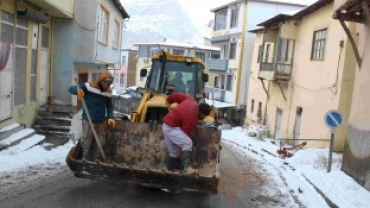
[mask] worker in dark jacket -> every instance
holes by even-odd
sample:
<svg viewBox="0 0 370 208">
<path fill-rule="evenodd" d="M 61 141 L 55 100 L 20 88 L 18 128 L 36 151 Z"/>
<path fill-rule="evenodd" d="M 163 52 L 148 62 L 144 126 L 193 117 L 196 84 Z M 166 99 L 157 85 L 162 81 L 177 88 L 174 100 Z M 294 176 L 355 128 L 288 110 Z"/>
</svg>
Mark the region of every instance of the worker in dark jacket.
<svg viewBox="0 0 370 208">
<path fill-rule="evenodd" d="M 78 90 L 77 86 L 72 86 L 68 89 L 70 93 L 76 95 L 79 100 L 84 99 L 87 108 L 91 119 L 94 125 L 95 129 L 100 129 L 103 124 L 107 120 L 109 126 L 115 126 L 114 115 L 114 106 L 110 87 L 113 82 L 113 76 L 108 70 L 104 70 L 106 71 L 101 72 L 97 81 L 88 82 L 84 83 Z M 83 157 L 88 158 L 90 157 L 96 159 L 100 154 L 95 142 L 94 135 L 92 135 L 91 127 L 89 125 L 88 119 L 86 115 L 85 108 L 82 114 L 82 139 Z M 103 147 L 105 143 L 105 137 L 104 132 L 98 132 L 100 141 Z"/>
<path fill-rule="evenodd" d="M 173 93 L 167 97 L 167 103 L 170 105 L 174 103 L 179 104 L 171 110 L 164 118 L 162 128 L 165 139 L 166 146 L 169 152 L 169 156 L 167 162 L 167 169 L 171 171 L 176 168 L 175 167 L 181 152 L 182 158 L 182 165 L 186 173 L 191 175 L 196 173 L 197 171 L 190 166 L 191 162 L 191 153 L 193 144 L 190 136 L 191 132 L 195 130 L 198 124 L 198 122 L 210 113 L 211 107 L 205 103 L 201 103 L 198 105 L 197 101 L 191 96 L 180 93 Z"/>
</svg>

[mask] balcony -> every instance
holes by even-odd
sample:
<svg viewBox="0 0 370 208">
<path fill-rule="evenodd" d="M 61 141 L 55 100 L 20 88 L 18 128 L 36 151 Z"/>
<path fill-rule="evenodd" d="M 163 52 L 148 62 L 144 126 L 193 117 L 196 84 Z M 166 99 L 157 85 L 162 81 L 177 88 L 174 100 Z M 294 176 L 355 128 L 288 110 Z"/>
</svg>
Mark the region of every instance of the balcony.
<svg viewBox="0 0 370 208">
<path fill-rule="evenodd" d="M 216 88 L 208 86 L 205 87 L 205 92 L 207 96 L 208 99 L 212 99 L 212 95 L 213 97 L 213 99 L 219 101 L 223 101 L 221 102 L 225 101 L 225 91 L 224 89 Z"/>
<path fill-rule="evenodd" d="M 290 79 L 293 66 L 292 64 L 282 63 L 267 63 L 263 62 L 261 63 L 260 64 L 261 68 L 259 72 L 259 77 L 265 80 L 278 81 L 289 81 Z"/>
<path fill-rule="evenodd" d="M 227 71 L 228 67 L 228 59 L 206 59 L 206 65 L 208 69 L 213 70 L 223 71 Z"/>
<path fill-rule="evenodd" d="M 264 48 L 260 55 L 260 61 L 261 59 L 260 65 L 259 78 L 266 80 L 277 81 L 289 81 L 290 79 L 293 67 L 293 56 L 294 40 L 290 39 L 283 38 L 279 38 L 277 46 L 278 47 L 276 51 L 271 48 L 276 44 L 272 42 L 264 42 L 263 48 Z"/>
</svg>

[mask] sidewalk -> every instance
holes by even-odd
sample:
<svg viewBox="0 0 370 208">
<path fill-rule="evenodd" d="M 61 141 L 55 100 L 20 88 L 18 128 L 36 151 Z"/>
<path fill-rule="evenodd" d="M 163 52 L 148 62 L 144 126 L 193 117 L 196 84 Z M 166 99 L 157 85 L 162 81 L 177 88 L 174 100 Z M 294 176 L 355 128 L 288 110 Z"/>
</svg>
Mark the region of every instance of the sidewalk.
<svg viewBox="0 0 370 208">
<path fill-rule="evenodd" d="M 277 176 L 272 176 L 274 180 L 282 180 L 282 184 L 286 186 L 287 190 L 291 194 L 307 207 L 336 207 L 351 208 L 351 207 L 362 208 L 369 207 L 370 192 L 362 187 L 350 177 L 340 170 L 342 154 L 333 153 L 333 161 L 330 172 L 327 172 L 328 168 L 327 165 L 329 149 L 304 149 L 296 151 L 292 157 L 284 159 L 279 157 L 277 153 L 279 146 L 272 144 L 270 139 L 267 138 L 263 140 L 247 136 L 248 131 L 239 127 L 229 130 L 224 130 L 222 134 L 222 139 L 232 146 L 236 146 L 239 150 L 260 160 L 264 161 L 267 165 L 266 169 L 273 172 L 278 172 Z"/>
</svg>

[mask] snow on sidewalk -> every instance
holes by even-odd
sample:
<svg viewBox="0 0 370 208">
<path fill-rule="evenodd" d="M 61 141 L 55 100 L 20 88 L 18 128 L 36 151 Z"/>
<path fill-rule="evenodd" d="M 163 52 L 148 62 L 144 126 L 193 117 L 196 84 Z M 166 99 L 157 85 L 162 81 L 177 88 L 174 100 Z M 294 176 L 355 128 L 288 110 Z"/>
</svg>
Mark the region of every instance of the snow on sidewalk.
<svg viewBox="0 0 370 208">
<path fill-rule="evenodd" d="M 34 129 L 30 128 L 27 128 L 13 134 L 5 139 L 1 141 L 0 140 L 0 145 L 2 145 L 6 146 L 11 145 L 11 144 L 20 140 L 28 135 L 29 135 L 35 132 Z"/>
<path fill-rule="evenodd" d="M 246 154 L 250 155 L 263 160 L 269 164 L 265 168 L 273 173 L 275 171 L 279 172 L 271 175 L 277 181 L 283 180 L 283 181 L 290 193 L 301 201 L 305 207 L 329 207 L 324 198 L 315 188 L 316 188 L 334 204 L 334 206 L 346 208 L 362 208 L 369 207 L 370 192 L 361 186 L 349 176 L 342 171 L 340 169 L 342 155 L 337 153 L 333 153 L 333 162 L 330 173 L 327 172 L 328 149 L 305 149 L 297 151 L 293 157 L 285 159 L 279 158 L 276 153 L 279 147 L 268 141 L 266 141 L 247 136 L 248 130 L 237 127 L 231 130 L 224 130 L 222 133 L 222 139 L 237 147 Z"/>
<path fill-rule="evenodd" d="M 22 143 L 28 141 L 22 141 L 21 143 L 13 147 L 6 150 L 0 151 L 0 172 L 7 172 L 18 171 L 22 169 L 27 168 L 30 166 L 43 165 L 65 165 L 65 159 L 67 154 L 71 148 L 74 145 L 72 141 L 67 142 L 65 145 L 55 148 L 50 151 L 45 150 L 41 145 L 37 145 L 26 151 L 20 151 L 24 148 L 18 148 L 18 145 L 23 145 Z"/>
</svg>

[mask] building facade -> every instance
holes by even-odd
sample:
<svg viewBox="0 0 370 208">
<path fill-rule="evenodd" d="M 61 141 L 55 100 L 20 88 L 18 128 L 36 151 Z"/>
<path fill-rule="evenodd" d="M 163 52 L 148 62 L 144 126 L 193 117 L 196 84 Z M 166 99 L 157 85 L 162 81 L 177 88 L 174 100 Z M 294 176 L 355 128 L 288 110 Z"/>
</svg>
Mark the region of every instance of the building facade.
<svg viewBox="0 0 370 208">
<path fill-rule="evenodd" d="M 64 19 L 71 22 L 75 14 L 75 0 L 58 1 L 56 0 L 43 1 L 29 0 L 22 1 L 10 0 L 0 2 L 1 29 L 0 38 L 1 45 L 0 54 L 1 58 L 0 75 L 0 127 L 8 125 L 13 122 L 17 122 L 26 126 L 30 126 L 35 118 L 38 107 L 45 105 L 48 101 L 48 97 L 52 87 L 50 81 L 51 74 L 52 48 L 56 46 L 53 41 L 52 34 L 55 28 L 54 20 L 59 19 Z"/>
<path fill-rule="evenodd" d="M 217 46 L 221 48 L 221 54 L 207 61 L 207 65 L 210 66 L 210 80 L 213 87 L 225 92 L 224 101 L 238 105 L 246 106 L 246 100 L 248 96 L 248 84 L 252 60 L 251 60 L 254 44 L 255 34 L 246 32 L 249 30 L 255 29 L 257 24 L 266 19 L 280 12 L 303 9 L 304 5 L 272 1 L 258 0 L 237 0 L 213 9 L 210 11 L 215 13 L 214 24 L 211 40 L 212 46 Z"/>
<path fill-rule="evenodd" d="M 138 50 L 136 49 L 123 49 L 121 52 L 121 64 L 120 83 L 120 87 L 126 88 L 131 86 L 135 86 L 136 72 L 136 66 L 138 55 Z"/>
<path fill-rule="evenodd" d="M 163 42 L 161 43 L 137 43 L 133 44 L 138 48 L 138 55 L 136 69 L 136 78 L 135 85 L 139 87 L 145 87 L 146 77 L 140 77 L 140 70 L 144 68 L 149 70 L 151 65 L 151 57 L 162 50 L 166 52 L 166 53 L 170 53 L 174 55 L 179 55 L 197 57 L 204 61 L 210 58 L 212 53 L 215 53 L 220 51 L 219 47 L 214 47 L 201 45 L 197 45 L 181 43 L 169 43 Z"/>
<path fill-rule="evenodd" d="M 80 0 L 76 2 L 75 9 L 76 13 L 73 19 L 68 20 L 64 19 L 55 19 L 53 33 L 54 49 L 52 54 L 53 58 L 52 63 L 52 74 L 51 78 L 52 88 L 50 96 L 53 104 L 70 105 L 77 105 L 77 100 L 76 96 L 72 96 L 68 91 L 69 86 L 76 84 L 75 79 L 77 78 L 79 84 L 97 79 L 101 70 L 107 69 L 112 70 L 113 74 L 121 69 L 120 65 L 121 55 L 121 40 L 123 20 L 129 17 L 129 16 L 118 0 Z"/>
<path fill-rule="evenodd" d="M 258 34 L 254 52 L 247 111 L 247 122 L 251 124 L 255 123 L 266 124 L 272 138 L 296 144 L 306 141 L 308 146 L 324 147 L 329 145 L 331 129 L 325 124 L 324 117 L 329 110 L 338 110 L 343 116 L 344 124 L 337 129 L 334 145 L 334 151 L 343 151 L 345 137 L 348 130 L 348 120 L 350 113 L 352 94 L 354 82 L 354 76 L 355 58 L 351 50 L 351 45 L 339 23 L 331 17 L 334 11 L 333 0 L 320 0 L 293 15 L 287 14 L 280 14 L 259 24 L 263 29 L 253 31 Z M 354 27 L 349 28 L 354 33 Z"/>
<path fill-rule="evenodd" d="M 370 77 L 369 73 L 370 67 L 370 59 L 367 51 L 370 47 L 370 5 L 368 1 L 364 0 L 335 0 L 335 11 L 334 16 L 342 26 L 343 31 L 345 31 L 348 38 L 352 40 L 352 52 L 355 56 L 357 65 L 353 68 L 355 72 L 355 82 L 353 91 L 352 102 L 348 124 L 348 131 L 345 142 L 342 164 L 342 170 L 344 171 L 365 188 L 370 190 L 370 109 L 369 111 L 370 99 L 367 90 L 370 85 Z M 356 28 L 355 31 L 350 30 L 354 24 Z"/>
</svg>

